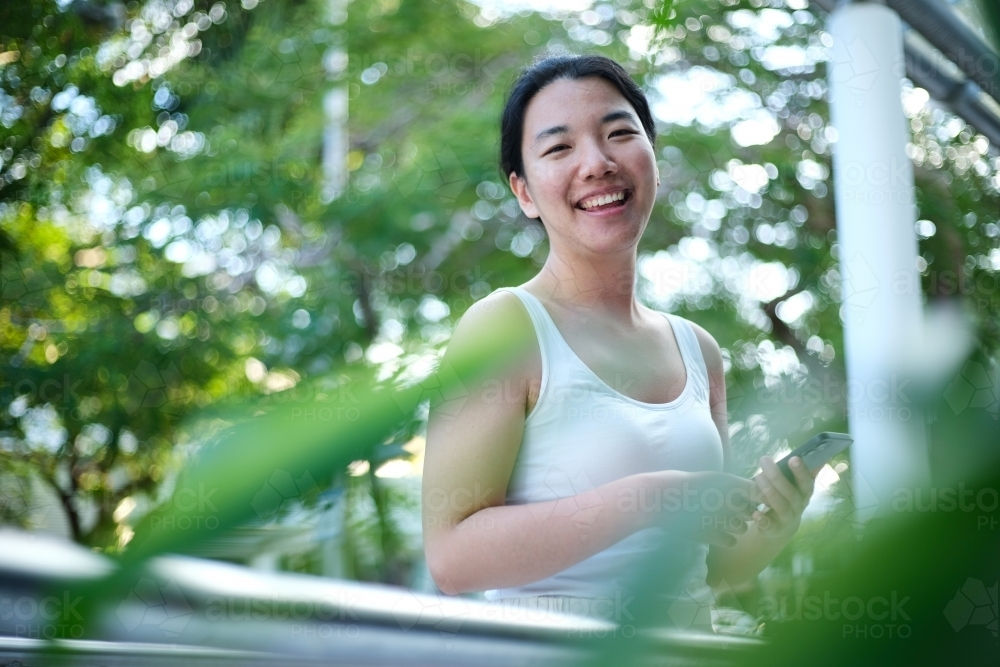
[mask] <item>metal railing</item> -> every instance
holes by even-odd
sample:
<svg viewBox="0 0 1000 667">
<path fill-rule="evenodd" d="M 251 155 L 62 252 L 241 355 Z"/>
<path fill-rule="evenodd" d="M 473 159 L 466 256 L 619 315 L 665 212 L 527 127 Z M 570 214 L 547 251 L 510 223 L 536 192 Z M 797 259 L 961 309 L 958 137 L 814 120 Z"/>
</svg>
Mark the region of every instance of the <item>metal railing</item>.
<svg viewBox="0 0 1000 667">
<path fill-rule="evenodd" d="M 931 97 L 949 108 L 989 139 L 994 149 L 1000 146 L 1000 80 L 995 72 L 1000 56 L 957 17 L 954 10 L 938 0 L 892 0 L 887 3 L 909 27 L 906 32 L 904 47 L 907 75 L 914 84 L 927 90 Z M 813 0 L 814 4 L 829 14 L 833 11 L 841 0 Z"/>
<path fill-rule="evenodd" d="M 423 594 L 391 586 L 328 579 L 306 575 L 257 571 L 226 563 L 174 556 L 155 559 L 139 574 L 111 578 L 101 603 L 94 607 L 76 599 L 74 584 L 101 580 L 113 571 L 112 562 L 72 544 L 13 531 L 0 531 L 0 665 L 18 662 L 25 667 L 58 661 L 70 665 L 181 665 L 185 667 L 259 664 L 324 665 L 583 665 L 597 638 L 638 638 L 660 664 L 732 664 L 746 651 L 762 645 L 761 640 L 673 630 L 639 631 L 606 620 L 540 611 L 514 610 L 467 598 Z"/>
</svg>

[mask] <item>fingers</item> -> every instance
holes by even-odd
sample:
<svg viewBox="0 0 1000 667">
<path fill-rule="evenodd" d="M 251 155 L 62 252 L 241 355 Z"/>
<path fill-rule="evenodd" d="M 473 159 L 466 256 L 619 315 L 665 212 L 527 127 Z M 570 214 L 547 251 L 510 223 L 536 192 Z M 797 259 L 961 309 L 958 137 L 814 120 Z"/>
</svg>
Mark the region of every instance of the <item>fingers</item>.
<svg viewBox="0 0 1000 667">
<path fill-rule="evenodd" d="M 736 536 L 744 534 L 749 530 L 748 520 L 723 512 L 711 512 L 713 513 L 692 514 L 679 520 L 674 520 L 666 530 L 675 534 L 695 541 L 708 542 L 722 546 L 731 546 L 736 543 Z"/>
<path fill-rule="evenodd" d="M 713 534 L 714 539 L 709 539 L 710 543 L 723 547 L 731 548 L 737 544 L 737 539 L 733 536 L 727 533 L 722 532 L 718 532 Z"/>
<path fill-rule="evenodd" d="M 706 542 L 713 545 L 730 548 L 737 544 L 737 538 L 731 534 L 720 530 L 706 530 L 696 537 L 697 541 Z"/>
<path fill-rule="evenodd" d="M 757 520 L 758 525 L 759 529 L 765 533 L 765 534 L 771 529 L 774 522 L 769 515 L 771 513 L 765 513 L 760 516 Z"/>
<path fill-rule="evenodd" d="M 706 516 L 702 518 L 702 529 L 721 531 L 731 534 L 738 535 L 746 533 L 748 529 L 748 519 L 743 519 L 736 516 L 717 515 L 715 516 Z"/>
<path fill-rule="evenodd" d="M 795 484 L 791 482 L 786 478 L 772 458 L 763 456 L 760 460 L 762 471 L 770 484 L 793 506 L 799 494 Z M 793 461 L 801 462 L 800 457 L 793 457 Z M 794 474 L 795 466 L 790 466 Z"/>
<path fill-rule="evenodd" d="M 763 499 L 770 509 L 765 512 L 756 511 L 752 519 L 757 522 L 758 528 L 766 534 L 771 534 L 775 531 L 781 531 L 796 525 L 810 499 L 814 489 L 814 474 L 810 473 L 800 457 L 793 457 L 789 462 L 789 469 L 793 476 L 795 482 L 790 482 L 770 456 L 760 458 L 761 473 L 754 478 Z"/>
<path fill-rule="evenodd" d="M 664 526 L 668 531 L 692 540 L 727 546 L 731 546 L 736 543 L 736 537 L 749 531 L 749 523 L 757 503 L 754 499 L 757 487 L 754 481 L 726 473 L 705 471 L 688 475 L 690 487 L 685 486 L 681 498 L 675 506 Z"/>
<path fill-rule="evenodd" d="M 746 533 L 749 528 L 748 521 L 740 519 L 736 517 L 731 517 L 728 522 L 727 532 L 736 535 L 740 535 Z"/>
<path fill-rule="evenodd" d="M 753 500 L 756 493 L 756 484 L 751 480 L 727 473 L 715 472 L 696 473 L 691 477 L 694 480 L 691 499 L 693 504 L 724 516 L 738 516 L 748 521 L 757 502 Z"/>
<path fill-rule="evenodd" d="M 732 475 L 727 475 L 728 481 L 731 485 L 727 492 L 725 510 L 730 516 L 739 517 L 745 521 L 750 519 L 754 509 L 758 503 L 755 498 L 758 494 L 757 486 L 754 481 Z"/>
<path fill-rule="evenodd" d="M 777 482 L 773 479 L 774 475 L 784 478 L 782 474 L 773 461 L 767 457 L 763 457 L 761 461 L 762 473 L 755 478 L 762 499 L 782 521 L 794 511 L 792 503 L 797 493 L 791 485 L 784 479 L 786 491 L 782 492 Z M 787 497 L 786 493 L 792 497 Z"/>
<path fill-rule="evenodd" d="M 762 475 L 771 486 L 787 501 L 786 505 L 775 505 L 768 502 L 768 505 L 775 509 L 778 517 L 783 522 L 788 521 L 801 514 L 812 495 L 814 486 L 814 480 L 801 458 L 796 456 L 789 461 L 789 469 L 793 476 L 795 482 L 790 482 L 782 473 L 779 467 L 768 457 L 762 457 L 761 461 Z M 765 483 L 760 485 L 766 487 Z"/>
<path fill-rule="evenodd" d="M 806 505 L 814 490 L 814 481 L 819 469 L 814 472 L 810 473 L 801 458 L 797 457 L 793 457 L 792 461 L 790 461 L 790 467 L 796 480 L 799 491 L 805 500 Z"/>
</svg>

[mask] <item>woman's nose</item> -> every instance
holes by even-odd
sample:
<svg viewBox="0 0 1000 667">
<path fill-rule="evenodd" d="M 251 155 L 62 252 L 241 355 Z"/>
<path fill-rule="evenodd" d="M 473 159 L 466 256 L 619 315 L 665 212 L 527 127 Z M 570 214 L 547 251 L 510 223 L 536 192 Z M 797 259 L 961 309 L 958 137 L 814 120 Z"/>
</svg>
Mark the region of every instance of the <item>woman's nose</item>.
<svg viewBox="0 0 1000 667">
<path fill-rule="evenodd" d="M 617 165 L 611 157 L 606 151 L 605 147 L 598 144 L 591 144 L 585 147 L 581 158 L 580 175 L 583 180 L 598 179 L 616 173 L 618 169 Z"/>
</svg>

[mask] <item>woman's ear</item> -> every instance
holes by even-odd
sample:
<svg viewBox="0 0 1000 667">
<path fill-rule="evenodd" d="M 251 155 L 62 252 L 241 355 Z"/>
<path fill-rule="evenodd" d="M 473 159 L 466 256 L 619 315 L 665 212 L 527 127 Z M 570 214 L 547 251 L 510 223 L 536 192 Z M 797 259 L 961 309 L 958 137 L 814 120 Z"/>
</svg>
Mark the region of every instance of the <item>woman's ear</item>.
<svg viewBox="0 0 1000 667">
<path fill-rule="evenodd" d="M 528 190 L 527 183 L 525 179 L 517 175 L 516 172 L 511 172 L 509 176 L 509 183 L 512 191 L 517 199 L 521 209 L 525 216 L 529 218 L 540 218 L 540 214 L 535 206 Z"/>
</svg>

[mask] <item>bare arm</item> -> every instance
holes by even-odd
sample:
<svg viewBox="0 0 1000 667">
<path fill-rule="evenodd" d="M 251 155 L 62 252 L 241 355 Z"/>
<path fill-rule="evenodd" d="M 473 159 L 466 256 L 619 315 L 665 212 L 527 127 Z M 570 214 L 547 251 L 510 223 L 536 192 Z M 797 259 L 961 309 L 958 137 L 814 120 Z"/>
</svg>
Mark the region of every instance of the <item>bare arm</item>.
<svg viewBox="0 0 1000 667">
<path fill-rule="evenodd" d="M 757 514 L 745 533 L 737 537 L 736 544 L 730 547 L 711 545 L 708 561 L 709 571 L 707 581 L 710 586 L 716 586 L 724 581 L 731 585 L 749 581 L 767 567 L 784 548 L 797 531 L 802 510 L 807 503 L 812 490 L 811 479 L 807 482 L 801 475 L 810 476 L 793 468 L 800 486 L 808 486 L 808 493 L 798 500 L 802 506 L 796 506 L 796 492 L 777 470 L 774 461 L 765 456 L 760 463 L 767 473 L 758 484 L 761 489 L 768 488 L 766 501 L 780 503 L 774 492 L 787 494 L 791 500 L 782 506 L 787 520 L 780 525 L 772 525 L 770 530 L 762 530 L 762 522 Z M 732 459 L 728 434 L 728 421 L 724 370 L 720 348 L 714 338 L 698 325 L 693 325 L 708 368 L 709 375 L 711 413 L 722 440 L 726 470 L 732 472 Z M 779 490 L 772 487 L 782 482 L 786 484 Z M 782 479 L 774 479 L 775 474 Z"/>
<path fill-rule="evenodd" d="M 504 354 L 510 361 L 482 376 L 459 371 L 460 386 L 430 411 L 423 479 L 423 517 L 425 548 L 429 569 L 438 587 L 447 594 L 521 585 L 550 576 L 612 545 L 644 526 L 651 518 L 627 507 L 622 511 L 615 499 L 623 492 L 636 492 L 654 484 L 650 475 L 629 476 L 578 495 L 542 503 L 505 507 L 506 492 L 523 433 L 529 381 L 533 372 L 540 376 L 540 357 L 530 319 L 514 295 L 498 292 L 473 306 L 456 329 L 441 368 L 466 368 L 468 359 L 479 355 Z M 499 340 L 504 350 L 484 349 L 480 342 L 487 339 Z"/>
<path fill-rule="evenodd" d="M 458 380 L 430 410 L 422 489 L 424 541 L 428 566 L 436 585 L 446 594 L 522 585 L 551 576 L 609 547 L 640 529 L 654 526 L 699 533 L 702 539 L 731 544 L 736 538 L 724 531 L 703 527 L 719 525 L 715 520 L 704 521 L 697 511 L 668 514 L 640 510 L 636 497 L 652 498 L 657 493 L 703 489 L 707 486 L 731 488 L 748 482 L 725 474 L 658 471 L 628 476 L 573 496 L 527 505 L 505 505 L 506 493 L 523 435 L 529 386 L 541 373 L 541 361 L 531 322 L 516 296 L 499 292 L 476 304 L 459 323 L 442 363 L 442 377 L 452 374 Z M 468 373 L 469 360 L 483 356 L 503 359 L 485 374 Z"/>
</svg>

